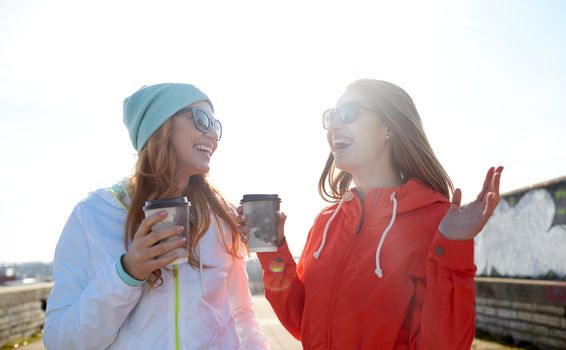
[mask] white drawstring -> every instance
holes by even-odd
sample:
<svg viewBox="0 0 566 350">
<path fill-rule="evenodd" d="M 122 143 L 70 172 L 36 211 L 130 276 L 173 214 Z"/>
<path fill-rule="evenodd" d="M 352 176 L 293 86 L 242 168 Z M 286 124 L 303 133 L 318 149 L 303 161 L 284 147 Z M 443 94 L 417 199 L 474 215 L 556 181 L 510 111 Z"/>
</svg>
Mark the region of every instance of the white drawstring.
<svg viewBox="0 0 566 350">
<path fill-rule="evenodd" d="M 376 253 L 376 266 L 375 273 L 379 278 L 383 278 L 383 271 L 380 264 L 380 254 L 386 237 L 395 223 L 397 211 L 397 204 L 396 193 L 394 192 L 390 195 L 390 199 L 393 204 L 392 214 L 390 221 L 388 225 L 384 230 L 377 248 Z M 341 208 L 342 204 L 346 201 L 352 200 L 353 196 L 351 192 L 346 192 L 338 206 L 330 218 L 325 227 L 321 243 L 317 251 L 314 252 L 313 257 L 318 260 L 324 248 L 329 228 L 331 223 L 334 219 Z"/>
<path fill-rule="evenodd" d="M 327 233 L 330 225 L 339 211 L 344 201 L 348 201 L 352 199 L 353 197 L 352 193 L 348 191 L 348 192 L 344 193 L 343 197 L 338 206 L 330 218 L 325 227 L 323 234 L 323 236 L 320 247 L 318 249 L 313 255 L 314 258 L 317 259 L 319 258 L 321 253 L 324 248 L 326 241 Z"/>
<path fill-rule="evenodd" d="M 376 268 L 375 273 L 379 278 L 383 278 L 383 272 L 380 265 L 380 255 L 383 244 L 386 237 L 389 232 L 394 224 L 396 218 L 397 208 L 397 201 L 395 196 L 396 194 L 394 191 L 391 195 L 390 199 L 393 203 L 393 209 L 391 219 L 389 224 L 384 231 L 381 237 L 376 253 Z"/>
<path fill-rule="evenodd" d="M 199 271 L 201 287 L 204 295 L 206 292 L 206 290 L 204 282 L 203 270 L 203 266 L 201 250 L 201 242 L 200 239 L 198 244 L 199 254 Z"/>
</svg>

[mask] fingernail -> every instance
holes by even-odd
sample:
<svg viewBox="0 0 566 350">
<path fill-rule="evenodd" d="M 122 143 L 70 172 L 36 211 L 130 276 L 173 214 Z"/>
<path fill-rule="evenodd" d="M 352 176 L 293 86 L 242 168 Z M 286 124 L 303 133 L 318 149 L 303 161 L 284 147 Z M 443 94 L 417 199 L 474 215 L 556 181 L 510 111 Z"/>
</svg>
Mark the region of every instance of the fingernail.
<svg viewBox="0 0 566 350">
<path fill-rule="evenodd" d="M 164 210 L 159 212 L 159 216 L 162 216 L 163 217 L 167 215 L 167 212 L 168 211 Z"/>
<path fill-rule="evenodd" d="M 183 232 L 184 228 L 183 226 L 178 226 L 176 229 L 176 231 L 180 233 Z"/>
</svg>

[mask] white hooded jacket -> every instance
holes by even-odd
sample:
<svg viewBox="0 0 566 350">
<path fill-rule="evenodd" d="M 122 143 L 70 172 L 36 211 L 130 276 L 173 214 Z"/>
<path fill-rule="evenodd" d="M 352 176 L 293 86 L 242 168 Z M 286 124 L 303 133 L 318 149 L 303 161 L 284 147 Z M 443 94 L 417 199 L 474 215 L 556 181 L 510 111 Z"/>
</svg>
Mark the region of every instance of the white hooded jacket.
<svg viewBox="0 0 566 350">
<path fill-rule="evenodd" d="M 56 249 L 53 267 L 55 283 L 47 304 L 46 320 L 43 332 L 44 344 L 48 350 L 61 349 L 223 349 L 270 349 L 255 317 L 243 258 L 234 258 L 227 252 L 221 239 L 215 216 L 211 214 L 211 224 L 200 244 L 201 260 L 204 267 L 200 272 L 186 263 L 172 266 L 171 272 L 162 268 L 163 284 L 151 291 L 146 284 L 136 287 L 129 286 L 120 278 L 116 270 L 116 263 L 125 252 L 123 240 L 127 211 L 112 189 L 101 189 L 92 193 L 75 207 L 63 230 Z M 230 228 L 224 224 L 223 230 L 226 242 L 231 242 Z"/>
</svg>

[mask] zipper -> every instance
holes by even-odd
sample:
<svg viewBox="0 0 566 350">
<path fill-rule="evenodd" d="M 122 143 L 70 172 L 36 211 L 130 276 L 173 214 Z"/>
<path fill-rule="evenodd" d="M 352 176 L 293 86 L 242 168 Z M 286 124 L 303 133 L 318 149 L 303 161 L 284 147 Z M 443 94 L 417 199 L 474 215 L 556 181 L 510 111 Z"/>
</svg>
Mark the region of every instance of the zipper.
<svg viewBox="0 0 566 350">
<path fill-rule="evenodd" d="M 345 251 L 344 255 L 340 264 L 340 269 L 337 274 L 332 284 L 332 291 L 330 301 L 330 305 L 328 314 L 327 319 L 327 345 L 329 349 L 331 346 L 331 336 L 330 327 L 334 310 L 336 295 L 336 288 L 333 287 L 336 286 L 337 282 L 341 280 L 344 272 L 349 252 L 351 249 L 356 238 L 357 237 L 353 237 L 349 241 Z"/>
<path fill-rule="evenodd" d="M 174 311 L 175 323 L 175 349 L 178 350 L 180 349 L 179 332 L 179 326 L 178 322 L 179 316 L 179 294 L 178 271 L 178 265 L 174 263 L 173 268 L 174 283 L 175 293 L 175 307 Z"/>
<path fill-rule="evenodd" d="M 334 280 L 332 286 L 332 291 L 328 316 L 327 329 L 327 345 L 330 349 L 331 345 L 331 337 L 330 326 L 332 319 L 334 311 L 334 307 L 336 302 L 336 288 L 333 287 L 341 280 L 348 260 L 349 253 L 353 246 L 356 238 L 363 229 L 364 207 L 364 203 L 360 201 L 361 211 L 359 220 L 355 230 L 354 231 L 354 237 L 350 239 L 345 251 L 344 256 L 339 266 L 341 268 Z"/>
<path fill-rule="evenodd" d="M 360 215 L 358 223 L 356 228 L 354 232 L 354 235 L 358 235 L 362 229 L 363 223 L 364 214 L 365 210 L 365 201 L 366 197 L 365 195 L 362 201 L 361 197 L 353 196 L 356 197 L 357 197 L 360 205 L 361 210 L 360 211 Z"/>
<path fill-rule="evenodd" d="M 179 327 L 178 321 L 179 317 L 179 294 L 178 271 L 178 265 L 174 263 L 173 268 L 174 283 L 175 295 L 175 304 L 174 308 L 175 326 L 175 349 L 180 350 Z M 125 204 L 120 198 L 120 197 L 113 189 L 109 189 L 109 191 L 121 205 L 125 211 L 128 211 L 128 207 Z"/>
<path fill-rule="evenodd" d="M 359 221 L 356 229 L 354 232 L 355 235 L 357 236 L 360 232 L 362 229 L 363 223 L 364 211 L 364 207 L 362 202 L 361 205 L 361 212 Z"/>
</svg>

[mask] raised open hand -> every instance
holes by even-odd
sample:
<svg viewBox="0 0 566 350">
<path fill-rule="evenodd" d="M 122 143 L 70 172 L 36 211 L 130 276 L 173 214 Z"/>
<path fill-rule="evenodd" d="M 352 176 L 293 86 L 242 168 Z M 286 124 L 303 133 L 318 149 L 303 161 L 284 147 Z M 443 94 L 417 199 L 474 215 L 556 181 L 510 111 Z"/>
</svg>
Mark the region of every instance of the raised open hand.
<svg viewBox="0 0 566 350">
<path fill-rule="evenodd" d="M 460 240 L 473 239 L 483 228 L 496 208 L 499 201 L 499 189 L 500 179 L 503 168 L 500 166 L 496 168 L 492 167 L 488 170 L 482 190 L 474 201 L 462 208 L 460 205 L 462 194 L 459 188 L 455 190 L 452 200 L 450 208 L 439 225 L 439 231 L 448 239 Z"/>
</svg>

